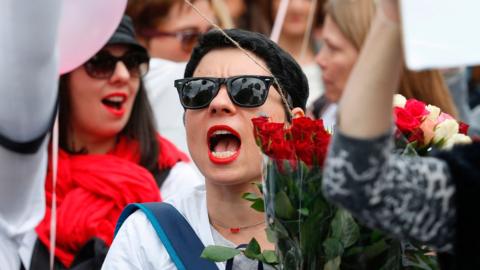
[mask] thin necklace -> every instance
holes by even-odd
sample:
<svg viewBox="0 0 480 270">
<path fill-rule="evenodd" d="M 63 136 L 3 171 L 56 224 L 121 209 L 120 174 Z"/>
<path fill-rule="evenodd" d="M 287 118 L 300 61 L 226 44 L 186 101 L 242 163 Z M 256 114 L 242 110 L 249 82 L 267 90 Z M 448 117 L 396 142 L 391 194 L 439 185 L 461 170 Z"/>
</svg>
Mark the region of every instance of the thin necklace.
<svg viewBox="0 0 480 270">
<path fill-rule="evenodd" d="M 213 226 L 217 226 L 230 231 L 231 233 L 236 234 L 243 230 L 254 227 L 258 226 L 265 223 L 265 220 L 262 221 L 257 223 L 245 226 L 237 227 L 233 227 L 227 226 L 222 223 L 215 220 L 215 222 L 209 215 L 210 222 Z"/>
</svg>

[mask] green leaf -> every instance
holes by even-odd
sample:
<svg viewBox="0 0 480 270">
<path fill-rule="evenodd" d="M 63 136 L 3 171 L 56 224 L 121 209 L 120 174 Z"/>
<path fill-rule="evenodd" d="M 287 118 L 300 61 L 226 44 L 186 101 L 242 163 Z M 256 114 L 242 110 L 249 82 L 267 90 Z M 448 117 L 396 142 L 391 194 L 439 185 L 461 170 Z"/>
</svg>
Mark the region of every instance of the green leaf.
<svg viewBox="0 0 480 270">
<path fill-rule="evenodd" d="M 265 211 L 264 206 L 264 202 L 263 198 L 254 193 L 244 193 L 242 196 L 242 198 L 251 202 L 253 202 L 250 207 L 256 210 L 256 211 L 263 212 Z"/>
<path fill-rule="evenodd" d="M 383 238 L 385 238 L 385 233 L 382 232 L 382 231 L 376 229 L 372 230 L 372 231 L 370 235 L 370 241 L 372 242 L 376 242 L 382 239 Z"/>
<path fill-rule="evenodd" d="M 244 255 L 249 258 L 252 259 L 259 259 L 259 257 L 261 254 L 261 249 L 259 244 L 255 238 L 252 238 L 251 240 L 244 251 Z"/>
<path fill-rule="evenodd" d="M 203 251 L 201 255 L 201 258 L 207 259 L 211 261 L 218 262 L 223 262 L 228 260 L 232 258 L 241 253 L 241 251 L 237 249 L 221 246 L 220 246 L 211 245 L 206 247 Z"/>
<path fill-rule="evenodd" d="M 323 242 L 324 252 L 326 256 L 327 259 L 333 259 L 337 257 L 341 257 L 343 255 L 344 249 L 343 245 L 339 239 L 332 238 L 328 238 Z"/>
<path fill-rule="evenodd" d="M 271 243 L 275 243 L 277 239 L 276 234 L 270 227 L 267 227 L 265 230 L 267 236 L 267 240 Z"/>
<path fill-rule="evenodd" d="M 359 238 L 360 234 L 359 228 L 352 216 L 346 211 L 342 209 L 338 209 L 333 220 L 331 224 L 332 232 L 332 237 L 340 240 L 345 248 L 349 247 L 356 243 Z"/>
<path fill-rule="evenodd" d="M 257 200 L 262 198 L 257 195 L 258 194 L 247 192 L 249 193 L 244 193 L 242 196 L 243 199 L 253 202 L 257 201 Z"/>
<path fill-rule="evenodd" d="M 263 199 L 259 199 L 253 203 L 250 207 L 254 209 L 259 212 L 265 212 L 264 204 L 264 200 Z"/>
<path fill-rule="evenodd" d="M 386 258 L 385 263 L 383 263 L 382 267 L 379 268 L 379 270 L 398 270 L 403 269 L 402 266 L 402 258 L 401 243 L 395 240 L 388 244 L 390 244 Z"/>
<path fill-rule="evenodd" d="M 308 216 L 309 214 L 309 209 L 307 208 L 302 208 L 298 210 L 299 213 L 304 216 Z"/>
<path fill-rule="evenodd" d="M 389 247 L 383 239 L 381 240 L 376 242 L 369 246 L 365 248 L 363 254 L 368 258 L 373 258 L 379 255 L 383 252 Z"/>
<path fill-rule="evenodd" d="M 256 186 L 262 195 L 263 195 L 263 184 L 260 182 L 254 182 L 256 183 L 252 183 L 255 185 L 256 185 Z"/>
<path fill-rule="evenodd" d="M 326 270 L 339 270 L 340 268 L 341 261 L 341 257 L 336 257 L 333 259 L 326 262 L 328 263 L 325 264 L 323 269 Z"/>
<path fill-rule="evenodd" d="M 342 257 L 347 257 L 360 254 L 361 252 L 362 254 L 365 248 L 364 247 L 354 246 L 350 248 L 344 252 L 344 256 Z"/>
<path fill-rule="evenodd" d="M 436 269 L 439 267 L 438 266 L 434 268 L 434 262 L 431 261 L 431 258 L 427 258 L 429 257 L 424 255 L 418 254 L 414 254 L 410 257 L 404 256 L 402 260 L 403 266 L 409 267 L 413 267 L 414 269 L 431 270 Z"/>
<path fill-rule="evenodd" d="M 287 195 L 284 191 L 279 191 L 275 196 L 275 212 L 277 217 L 290 220 L 296 218 L 296 211 Z"/>
<path fill-rule="evenodd" d="M 415 142 L 408 143 L 403 151 L 402 155 L 409 156 L 418 156 L 418 154 L 416 150 L 417 148 L 417 141 L 413 141 Z"/>
<path fill-rule="evenodd" d="M 420 269 L 427 270 L 439 269 L 437 258 L 436 256 L 426 255 L 429 251 L 420 246 L 418 246 L 409 242 L 403 242 L 402 247 L 402 266 L 420 270 Z"/>
<path fill-rule="evenodd" d="M 278 218 L 275 218 L 273 223 L 272 228 L 278 238 L 287 238 L 289 237 L 289 233 L 287 229 Z"/>
<path fill-rule="evenodd" d="M 278 259 L 276 254 L 275 251 L 271 250 L 266 250 L 262 252 L 263 258 L 266 260 L 263 262 L 269 263 L 267 264 L 273 265 L 278 264 Z"/>
</svg>

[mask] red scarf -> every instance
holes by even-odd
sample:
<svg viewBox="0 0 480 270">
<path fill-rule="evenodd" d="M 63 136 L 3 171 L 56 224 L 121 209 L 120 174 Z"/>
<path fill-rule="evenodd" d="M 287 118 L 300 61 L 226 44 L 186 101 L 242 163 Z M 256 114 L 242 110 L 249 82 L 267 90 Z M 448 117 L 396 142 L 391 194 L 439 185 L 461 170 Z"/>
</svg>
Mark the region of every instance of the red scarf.
<svg viewBox="0 0 480 270">
<path fill-rule="evenodd" d="M 110 247 L 113 238 L 114 228 L 123 208 L 129 203 L 161 201 L 159 189 L 151 173 L 139 164 L 138 142 L 122 138 L 112 151 L 104 155 L 71 155 L 62 150 L 59 151 L 56 193 L 57 199 L 57 230 L 55 255 L 65 266 L 70 267 L 77 253 L 87 241 L 94 237 L 101 239 Z M 46 214 L 41 223 L 37 226 L 36 231 L 40 240 L 45 246 L 50 247 L 50 224 L 52 193 L 52 176 L 51 165 L 49 161 L 46 182 Z M 188 157 L 167 140 L 159 136 L 157 138 L 160 146 L 159 165 L 161 169 L 172 168 L 178 161 L 188 161 Z"/>
</svg>

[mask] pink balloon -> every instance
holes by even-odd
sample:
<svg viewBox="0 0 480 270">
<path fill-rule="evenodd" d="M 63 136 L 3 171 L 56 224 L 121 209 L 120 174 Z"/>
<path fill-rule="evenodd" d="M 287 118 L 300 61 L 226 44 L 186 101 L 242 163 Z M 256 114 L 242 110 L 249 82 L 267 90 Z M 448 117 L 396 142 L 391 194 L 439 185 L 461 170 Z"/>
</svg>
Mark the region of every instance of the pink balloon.
<svg viewBox="0 0 480 270">
<path fill-rule="evenodd" d="M 60 66 L 60 75 L 69 72 L 82 64 L 92 56 L 105 45 L 118 26 L 126 8 L 127 0 L 62 0 L 62 11 L 60 23 L 59 36 Z"/>
</svg>

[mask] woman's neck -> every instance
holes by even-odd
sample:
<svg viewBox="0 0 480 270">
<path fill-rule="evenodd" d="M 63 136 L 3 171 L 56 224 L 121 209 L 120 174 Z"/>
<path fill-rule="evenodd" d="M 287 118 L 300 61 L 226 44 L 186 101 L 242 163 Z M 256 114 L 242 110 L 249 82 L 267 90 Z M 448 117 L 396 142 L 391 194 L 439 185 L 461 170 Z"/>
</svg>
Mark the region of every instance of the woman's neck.
<svg viewBox="0 0 480 270">
<path fill-rule="evenodd" d="M 211 184 L 210 181 L 206 180 L 206 187 L 208 195 L 207 198 L 207 204 L 210 217 L 215 220 L 221 220 L 226 225 L 233 227 L 240 227 L 249 225 L 264 219 L 263 213 L 258 212 L 250 207 L 251 203 L 241 197 L 243 194 L 249 192 L 260 195 L 260 193 L 256 186 L 250 183 L 246 183 L 238 185 L 233 185 L 229 186 L 225 185 L 219 185 Z"/>
<path fill-rule="evenodd" d="M 303 37 L 294 36 L 290 36 L 282 33 L 279 40 L 279 45 L 290 54 L 291 54 L 298 63 L 302 66 L 310 64 L 315 61 L 315 56 L 311 44 L 308 44 L 308 48 L 302 58 L 302 53 Z"/>
<path fill-rule="evenodd" d="M 273 245 L 267 241 L 264 229 L 266 228 L 264 213 L 256 211 L 250 207 L 251 203 L 241 197 L 246 192 L 256 193 L 259 197 L 261 194 L 257 187 L 249 182 L 242 184 L 229 186 L 212 184 L 210 181 L 206 180 L 207 200 L 207 205 L 208 213 L 211 225 L 225 238 L 236 244 L 241 244 L 248 243 L 254 236 L 263 248 L 272 249 Z"/>
<path fill-rule="evenodd" d="M 76 152 L 85 150 L 89 154 L 105 154 L 113 149 L 116 143 L 116 136 L 110 137 L 105 137 L 101 138 L 94 136 L 83 134 L 79 134 L 79 132 L 74 132 L 70 137 L 69 143 L 70 149 Z"/>
</svg>

